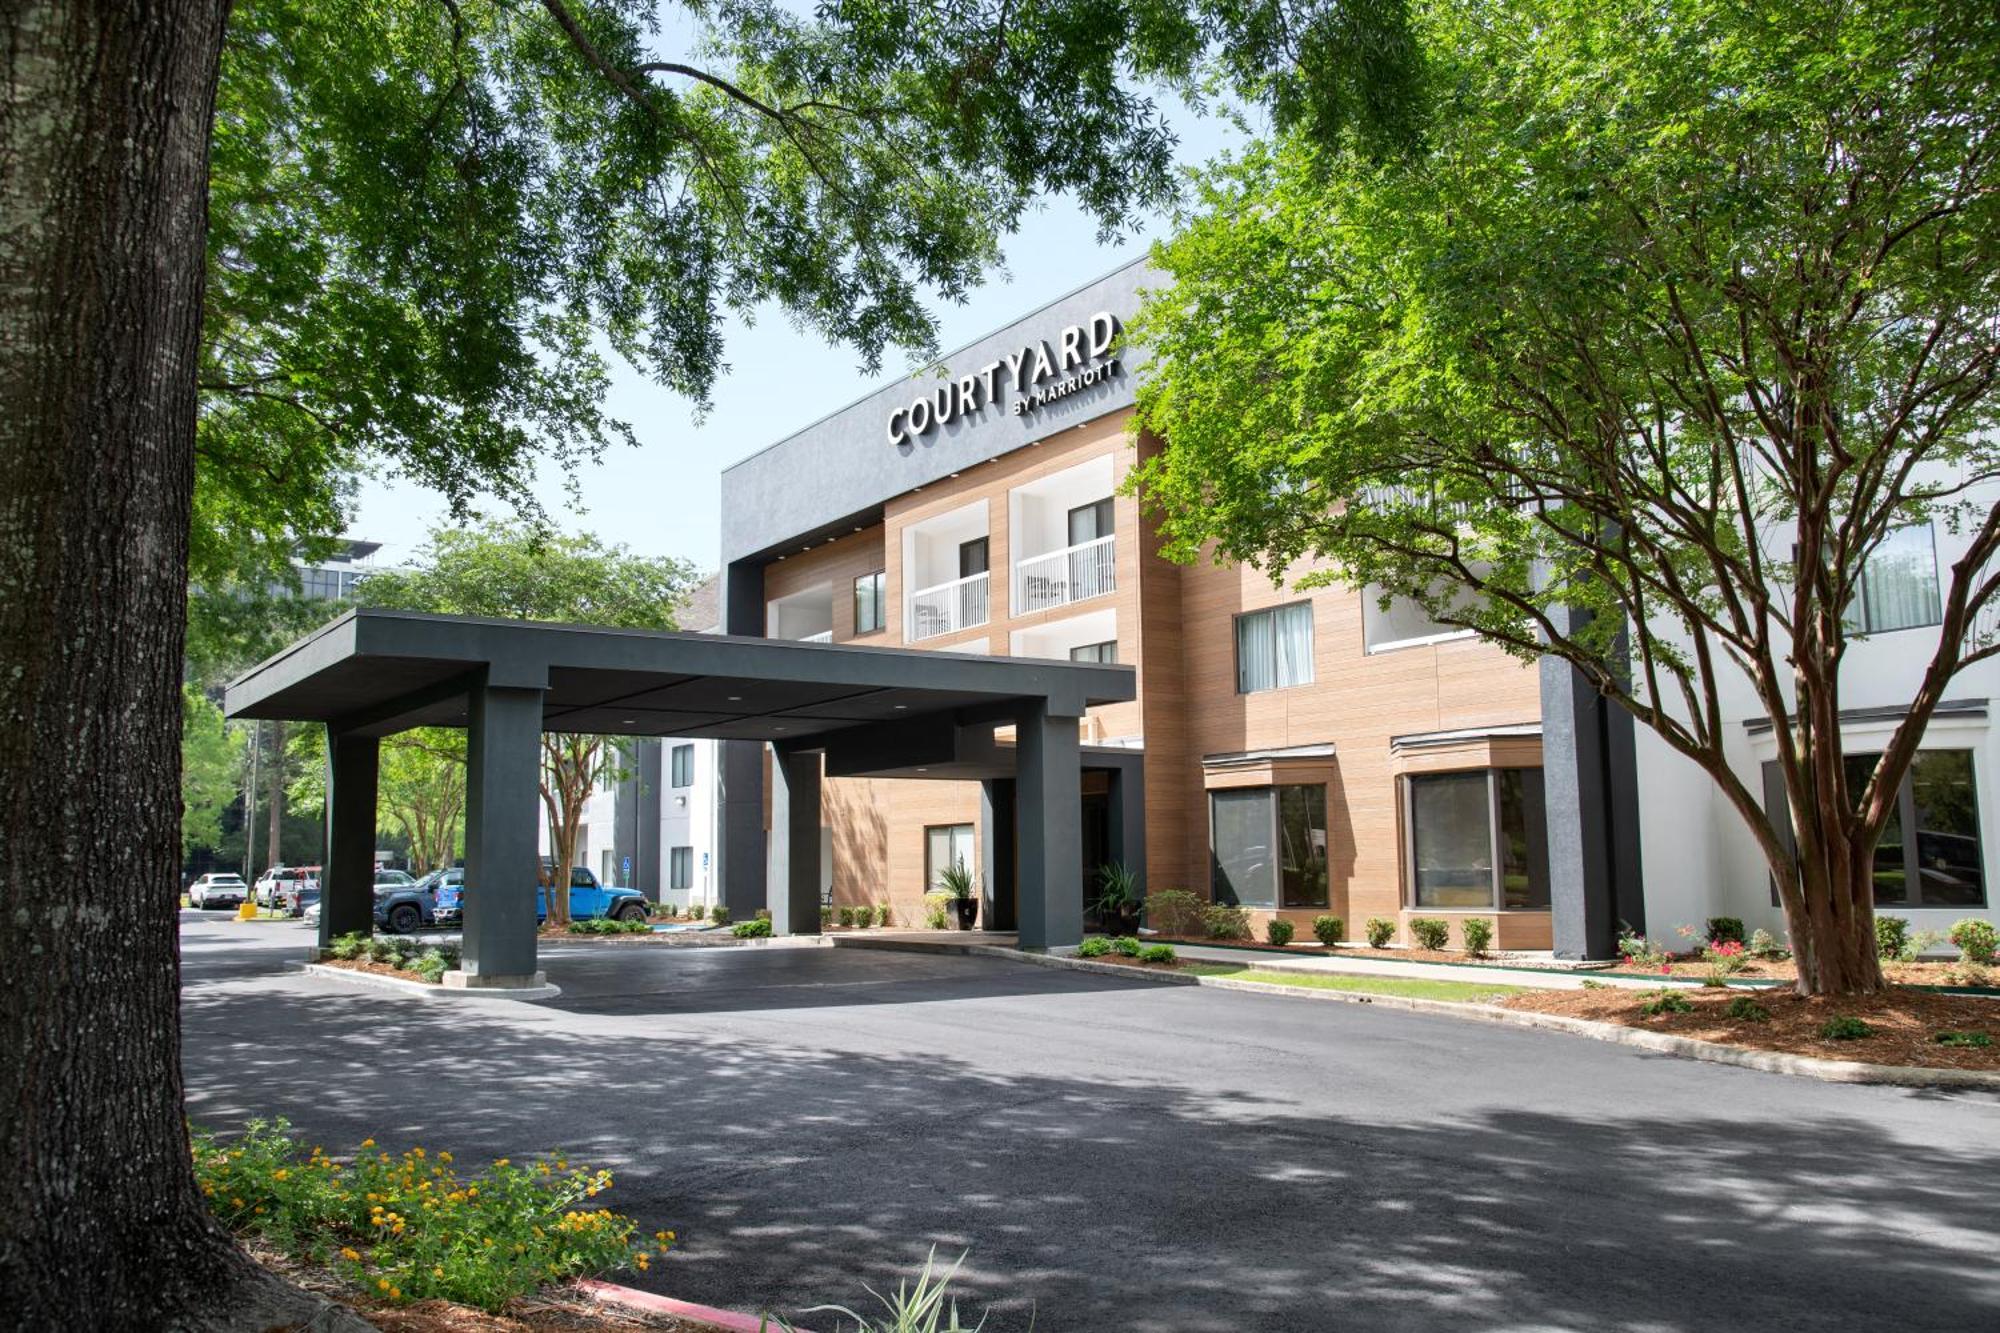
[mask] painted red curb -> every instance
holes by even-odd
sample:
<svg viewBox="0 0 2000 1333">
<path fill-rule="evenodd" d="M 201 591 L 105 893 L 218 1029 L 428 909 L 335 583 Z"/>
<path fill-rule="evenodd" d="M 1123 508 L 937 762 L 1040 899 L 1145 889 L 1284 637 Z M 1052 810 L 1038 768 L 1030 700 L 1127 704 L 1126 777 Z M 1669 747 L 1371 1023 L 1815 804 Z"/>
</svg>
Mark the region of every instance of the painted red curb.
<svg viewBox="0 0 2000 1333">
<path fill-rule="evenodd" d="M 773 1320 L 683 1301 L 629 1287 L 597 1280 L 585 1279 L 576 1284 L 587 1294 L 599 1301 L 651 1313 L 666 1314 L 707 1324 L 730 1333 L 781 1333 L 780 1326 Z M 812 1331 L 794 1326 L 793 1333 L 810 1333 Z"/>
</svg>

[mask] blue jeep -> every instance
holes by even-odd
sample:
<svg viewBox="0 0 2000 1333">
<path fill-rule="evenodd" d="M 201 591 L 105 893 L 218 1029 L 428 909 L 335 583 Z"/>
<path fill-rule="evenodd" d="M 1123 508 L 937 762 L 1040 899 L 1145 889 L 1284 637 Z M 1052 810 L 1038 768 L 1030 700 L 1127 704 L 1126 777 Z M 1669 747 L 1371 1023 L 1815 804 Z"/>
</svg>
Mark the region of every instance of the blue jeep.
<svg viewBox="0 0 2000 1333">
<path fill-rule="evenodd" d="M 587 867 L 572 867 L 570 879 L 570 910 L 572 919 L 581 920 L 605 917 L 622 920 L 644 920 L 650 914 L 646 898 L 635 890 L 603 887 Z M 441 924 L 455 924 L 461 921 L 465 888 L 463 867 L 452 867 L 432 873 L 421 885 L 432 892 L 434 918 Z M 545 922 L 547 917 L 547 898 L 544 889 L 537 887 L 537 922 Z"/>
</svg>

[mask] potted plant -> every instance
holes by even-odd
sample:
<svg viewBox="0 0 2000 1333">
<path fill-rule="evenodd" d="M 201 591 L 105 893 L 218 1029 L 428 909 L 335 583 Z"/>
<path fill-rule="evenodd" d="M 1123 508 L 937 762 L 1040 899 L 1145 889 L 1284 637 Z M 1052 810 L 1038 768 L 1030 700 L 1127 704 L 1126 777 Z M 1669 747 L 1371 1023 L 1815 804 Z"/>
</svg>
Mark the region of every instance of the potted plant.
<svg viewBox="0 0 2000 1333">
<path fill-rule="evenodd" d="M 1142 902 L 1142 896 L 1136 874 L 1122 863 L 1114 861 L 1102 865 L 1099 870 L 1099 893 L 1094 903 L 1094 908 L 1106 933 L 1118 936 L 1134 936 L 1138 933 Z"/>
<path fill-rule="evenodd" d="M 956 914 L 957 928 L 962 931 L 971 931 L 975 926 L 979 904 L 975 891 L 976 884 L 975 877 L 961 860 L 939 871 L 939 887 L 951 900 L 951 905 Z"/>
</svg>

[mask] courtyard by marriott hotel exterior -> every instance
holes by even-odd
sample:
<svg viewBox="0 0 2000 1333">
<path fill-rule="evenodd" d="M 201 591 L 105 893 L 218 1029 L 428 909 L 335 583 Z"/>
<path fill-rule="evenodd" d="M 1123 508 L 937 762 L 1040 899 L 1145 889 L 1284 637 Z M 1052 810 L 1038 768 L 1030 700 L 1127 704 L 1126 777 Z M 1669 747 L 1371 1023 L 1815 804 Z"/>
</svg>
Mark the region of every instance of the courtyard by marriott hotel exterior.
<svg viewBox="0 0 2000 1333">
<path fill-rule="evenodd" d="M 736 463 L 722 475 L 722 631 L 732 634 L 1132 666 L 1138 698 L 1091 709 L 1080 723 L 1080 894 L 1093 897 L 1097 867 L 1115 860 L 1140 873 L 1145 891 L 1179 888 L 1299 922 L 1331 912 L 1357 940 L 1367 919 L 1424 916 L 1491 919 L 1496 947 L 1606 956 L 1622 923 L 1661 934 L 1716 914 L 1783 929 L 1755 848 L 1705 776 L 1595 696 L 1562 664 L 1525 665 L 1408 607 L 1339 586 L 1297 593 L 1246 567 L 1168 562 L 1123 481 L 1157 442 L 1128 430 L 1143 354 L 1118 340 L 1153 272 L 1136 262 Z M 1013 728 L 972 714 L 947 727 L 880 730 L 894 778 L 846 776 L 829 761 L 820 791 L 822 893 L 833 904 L 889 901 L 899 925 L 917 925 L 941 869 L 960 859 L 979 874 L 983 925 L 1016 924 Z M 1925 928 L 1987 910 L 1983 833 L 1994 787 L 1984 668 L 1963 678 L 1937 720 L 1878 863 L 1881 906 Z M 1867 743 L 1872 712 L 1886 730 L 1935 639 L 1937 571 L 1952 538 L 1923 529 L 1870 567 L 1872 636 L 1851 651 L 1849 744 Z M 723 740 L 717 834 L 725 899 L 741 913 L 765 903 L 770 777 L 766 746 Z M 1774 748 L 1746 691 L 1738 740 L 1743 771 L 1755 773 Z"/>
</svg>

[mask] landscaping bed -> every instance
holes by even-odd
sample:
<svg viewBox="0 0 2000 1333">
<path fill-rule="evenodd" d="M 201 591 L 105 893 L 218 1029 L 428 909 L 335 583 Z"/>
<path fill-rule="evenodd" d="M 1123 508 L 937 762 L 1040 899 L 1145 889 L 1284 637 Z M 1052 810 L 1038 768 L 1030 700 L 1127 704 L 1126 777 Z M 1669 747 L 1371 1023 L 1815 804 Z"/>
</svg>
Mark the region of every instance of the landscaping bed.
<svg viewBox="0 0 2000 1333">
<path fill-rule="evenodd" d="M 1729 1045 L 1823 1059 L 1918 1067 L 2000 1071 L 2000 1002 L 1980 997 L 1946 995 L 1898 986 L 1879 996 L 1840 1000 L 1801 997 L 1787 990 L 1682 989 L 1669 992 L 1686 1010 L 1677 1007 L 1649 1015 L 1644 1010 L 1659 994 L 1622 988 L 1529 991 L 1501 1000 L 1502 1007 L 1597 1021 Z M 1867 1033 L 1842 1039 L 1829 1035 L 1829 1024 L 1854 1030 L 1843 1018 L 1864 1024 Z M 1990 1045 L 1940 1043 L 1939 1033 L 1962 1033 L 1969 1042 L 1985 1037 Z M 1732 1003 L 1749 1016 L 1731 1017 Z"/>
</svg>

